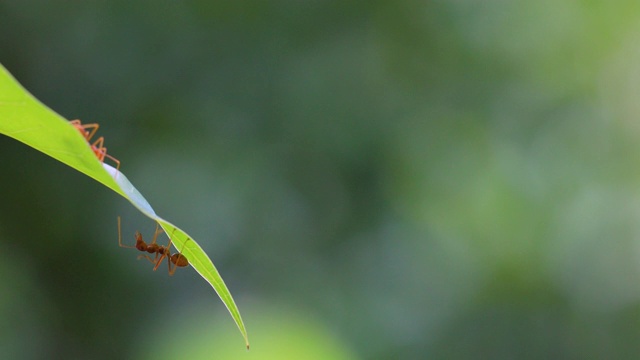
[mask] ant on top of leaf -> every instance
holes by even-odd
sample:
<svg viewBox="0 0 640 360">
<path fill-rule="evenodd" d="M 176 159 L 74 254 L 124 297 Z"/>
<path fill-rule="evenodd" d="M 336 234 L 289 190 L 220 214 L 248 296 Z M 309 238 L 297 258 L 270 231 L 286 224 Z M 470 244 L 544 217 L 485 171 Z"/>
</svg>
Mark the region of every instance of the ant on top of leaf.
<svg viewBox="0 0 640 360">
<path fill-rule="evenodd" d="M 99 124 L 95 123 L 87 124 L 82 124 L 80 120 L 76 119 L 77 120 L 71 120 L 70 124 L 76 128 L 89 144 L 93 152 L 100 162 L 104 162 L 105 157 L 110 159 L 116 163 L 116 170 L 119 170 L 120 166 L 120 161 L 112 156 L 107 154 L 107 149 L 104 145 L 104 137 L 100 137 L 92 143 L 90 142 L 93 137 L 99 128 Z"/>
</svg>

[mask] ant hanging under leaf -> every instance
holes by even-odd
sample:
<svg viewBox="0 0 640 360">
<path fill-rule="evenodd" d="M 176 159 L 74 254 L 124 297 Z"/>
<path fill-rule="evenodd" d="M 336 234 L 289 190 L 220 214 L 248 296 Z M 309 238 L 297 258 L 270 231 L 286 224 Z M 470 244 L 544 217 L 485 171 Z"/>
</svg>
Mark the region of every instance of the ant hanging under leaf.
<svg viewBox="0 0 640 360">
<path fill-rule="evenodd" d="M 95 123 L 89 124 L 82 124 L 80 120 L 76 119 L 77 120 L 71 120 L 70 124 L 76 128 L 89 144 L 93 152 L 100 162 L 104 163 L 105 156 L 110 159 L 116 163 L 116 168 L 119 172 L 120 161 L 110 155 L 107 154 L 107 149 L 104 145 L 104 138 L 100 137 L 92 143 L 90 142 L 93 137 L 99 128 L 99 124 Z"/>
<path fill-rule="evenodd" d="M 121 218 L 118 217 L 119 246 L 126 248 L 134 248 L 142 252 L 146 252 L 150 254 L 155 254 L 153 260 L 149 255 L 143 254 L 138 256 L 138 259 L 145 258 L 155 265 L 153 269 L 155 272 L 166 257 L 170 276 L 173 275 L 178 267 L 185 267 L 189 265 L 187 257 L 181 253 L 170 254 L 170 249 L 172 241 L 170 237 L 167 246 L 160 245 L 156 243 L 157 238 L 163 231 L 157 223 L 156 230 L 151 243 L 148 244 L 144 241 L 140 232 L 136 231 L 135 236 L 137 245 L 133 246 L 126 245 L 122 243 L 121 230 Z"/>
</svg>

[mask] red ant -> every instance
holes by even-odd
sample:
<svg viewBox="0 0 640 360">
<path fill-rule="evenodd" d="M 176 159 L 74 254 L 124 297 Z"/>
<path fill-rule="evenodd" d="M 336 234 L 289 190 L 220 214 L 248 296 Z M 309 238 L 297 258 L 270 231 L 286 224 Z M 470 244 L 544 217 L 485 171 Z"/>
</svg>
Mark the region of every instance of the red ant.
<svg viewBox="0 0 640 360">
<path fill-rule="evenodd" d="M 120 161 L 113 157 L 107 154 L 107 149 L 104 145 L 104 137 L 99 137 L 94 143 L 89 143 L 99 128 L 99 124 L 95 123 L 89 124 L 82 124 L 80 120 L 78 119 L 70 121 L 71 125 L 75 127 L 90 145 L 92 150 L 99 161 L 104 163 L 105 156 L 116 163 L 116 170 L 120 171 L 119 170 L 120 165 Z"/>
<path fill-rule="evenodd" d="M 147 259 L 156 266 L 152 270 L 156 271 L 164 259 L 167 258 L 168 267 L 170 276 L 173 275 L 178 267 L 185 267 L 189 265 L 187 257 L 180 253 L 171 254 L 170 251 L 172 241 L 169 237 L 169 242 L 167 246 L 160 245 L 156 243 L 157 236 L 163 232 L 157 223 L 156 230 L 151 243 L 145 243 L 140 232 L 136 231 L 135 235 L 136 241 L 136 246 L 130 246 L 122 244 L 121 237 L 121 220 L 118 216 L 119 247 L 134 248 L 142 252 L 145 252 L 156 255 L 152 260 L 150 256 L 145 254 L 139 255 L 138 259 L 143 257 Z M 171 263 L 174 265 L 172 269 Z"/>
</svg>

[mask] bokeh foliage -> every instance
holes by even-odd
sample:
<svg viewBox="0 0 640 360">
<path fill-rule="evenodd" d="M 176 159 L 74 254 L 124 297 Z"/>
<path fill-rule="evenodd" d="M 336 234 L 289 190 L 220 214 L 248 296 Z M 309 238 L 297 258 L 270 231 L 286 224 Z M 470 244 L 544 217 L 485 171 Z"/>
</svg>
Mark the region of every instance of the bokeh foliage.
<svg viewBox="0 0 640 360">
<path fill-rule="evenodd" d="M 397 1 L 143 2 L 79 3 L 72 7 L 24 2 L 0 2 L 0 60 L 33 94 L 68 117 L 100 122 L 111 153 L 122 161 L 124 171 L 160 212 L 189 230 L 214 259 L 243 310 L 279 325 L 275 303 L 291 312 L 281 330 L 302 317 L 324 332 L 335 352 L 357 358 L 635 358 L 640 352 L 640 280 L 638 224 L 640 213 L 638 124 L 639 4 L 632 1 L 588 2 L 564 1 Z M 115 216 L 121 214 L 144 233 L 154 229 L 106 190 L 11 140 L 0 137 L 0 156 L 6 176 L 1 177 L 0 242 L 7 259 L 0 263 L 0 324 L 0 351 L 19 356 L 105 358 L 141 356 L 150 348 L 167 357 L 179 350 L 181 340 L 167 341 L 168 334 L 194 336 L 184 319 L 221 309 L 201 299 L 210 295 L 191 272 L 182 272 L 171 278 L 150 271 L 116 246 Z M 212 333 L 236 331 L 230 321 L 211 321 Z M 244 318 L 254 343 L 265 335 L 251 331 L 252 316 Z M 216 338 L 201 346 L 215 354 Z M 248 354 L 260 359 L 259 346 Z M 60 193 L 69 198 L 61 208 Z"/>
</svg>

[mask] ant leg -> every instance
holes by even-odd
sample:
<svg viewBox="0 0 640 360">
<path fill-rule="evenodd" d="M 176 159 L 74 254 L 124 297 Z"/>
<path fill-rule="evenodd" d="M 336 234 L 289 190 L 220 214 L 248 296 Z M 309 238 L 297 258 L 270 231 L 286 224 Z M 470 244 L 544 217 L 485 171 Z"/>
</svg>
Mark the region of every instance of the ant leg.
<svg viewBox="0 0 640 360">
<path fill-rule="evenodd" d="M 156 271 L 164 258 L 167 258 L 167 262 L 169 263 L 169 267 L 170 267 L 171 259 L 170 249 L 172 241 L 172 240 L 169 236 L 169 241 L 167 246 L 165 250 L 157 262 L 156 265 L 153 270 Z"/>
<path fill-rule="evenodd" d="M 93 124 L 87 124 L 81 125 L 83 129 L 87 132 L 86 139 L 88 142 L 94 136 L 97 131 L 99 127 L 99 124 L 95 123 L 91 123 Z M 88 129 L 92 129 L 91 131 L 87 131 Z"/>
<path fill-rule="evenodd" d="M 72 125 L 81 132 L 81 133 L 87 142 L 88 141 L 94 136 L 97 131 L 99 127 L 99 124 L 95 123 L 89 124 L 85 124 L 83 125 L 79 119 L 75 119 L 77 120 L 71 120 L 70 123 Z M 93 129 L 89 132 L 88 129 Z"/>
<path fill-rule="evenodd" d="M 94 143 L 90 144 L 90 146 L 96 157 L 102 162 L 104 162 L 104 158 L 106 154 L 107 150 L 107 149 L 104 145 L 104 138 L 100 136 Z"/>
<path fill-rule="evenodd" d="M 173 242 L 172 243 L 172 238 L 175 233 L 175 232 L 177 228 L 174 227 L 173 232 L 172 230 L 171 236 L 167 235 L 169 239 L 169 241 L 167 247 L 170 251 L 170 248 Z M 177 246 L 176 249 L 177 251 Z"/>
<path fill-rule="evenodd" d="M 155 244 L 156 242 L 157 237 L 164 231 L 160 226 L 158 222 L 157 221 L 155 233 L 152 240 L 151 244 Z"/>
<path fill-rule="evenodd" d="M 145 258 L 150 262 L 153 264 L 157 263 L 155 262 L 157 261 L 152 260 L 149 256 L 145 254 L 142 254 L 137 257 L 138 260 L 144 257 Z"/>
<path fill-rule="evenodd" d="M 155 264 L 156 264 L 154 268 L 153 267 L 153 271 L 156 271 L 164 259 L 165 258 L 167 258 L 167 262 L 168 260 L 170 263 L 170 259 L 168 258 L 166 253 L 165 253 L 161 255 L 161 256 Z"/>
<path fill-rule="evenodd" d="M 118 218 L 118 227 L 119 245 L 120 247 L 129 248 L 134 248 L 138 249 L 134 246 L 131 246 L 123 244 L 121 240 L 121 219 L 119 215 Z"/>
<path fill-rule="evenodd" d="M 157 270 L 164 259 L 167 258 L 167 261 L 170 262 L 170 252 L 171 238 L 169 238 L 169 242 L 168 245 L 165 250 L 157 261 L 155 267 L 153 268 L 153 272 Z M 154 236 L 154 240 L 158 233 L 158 230 L 156 230 L 156 236 Z"/>
<path fill-rule="evenodd" d="M 168 271 L 170 276 L 173 276 L 177 268 L 177 265 L 174 264 L 173 269 L 171 267 L 172 262 L 170 258 L 167 259 L 168 267 Z"/>
<path fill-rule="evenodd" d="M 120 161 L 112 156 L 107 154 L 106 152 L 106 148 L 104 148 L 105 151 L 103 155 L 103 158 L 106 157 L 113 161 L 116 165 L 116 170 L 117 170 L 116 174 L 116 178 L 119 171 L 120 165 Z"/>
</svg>

